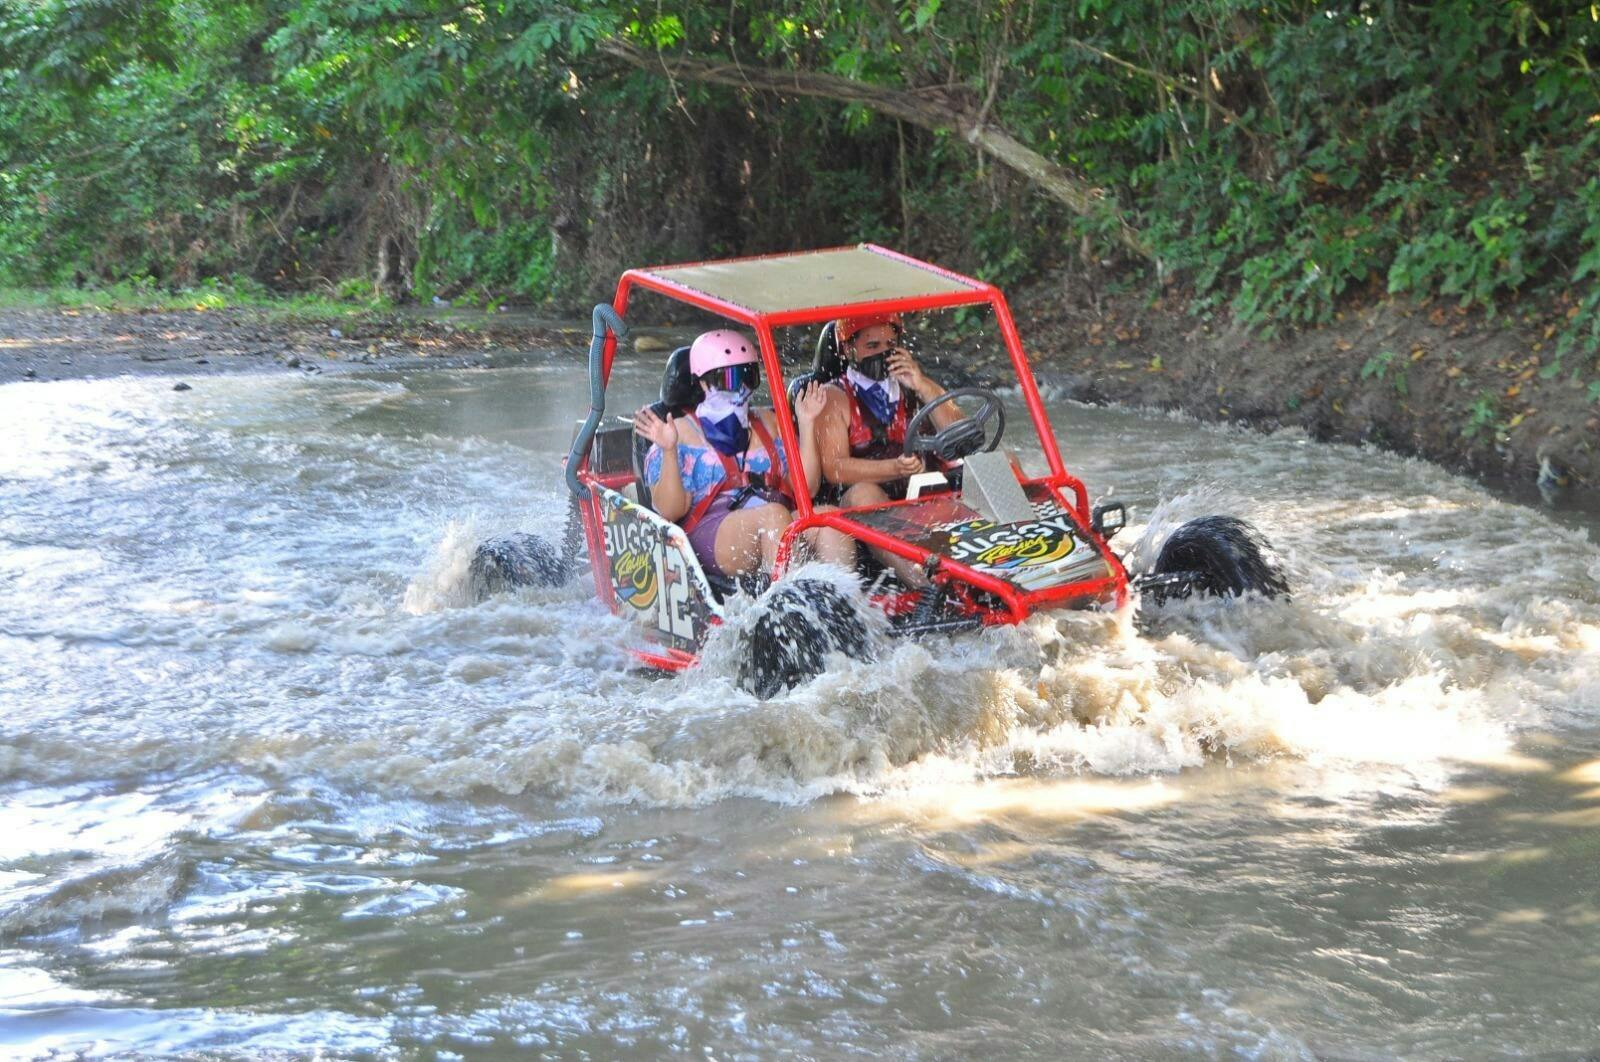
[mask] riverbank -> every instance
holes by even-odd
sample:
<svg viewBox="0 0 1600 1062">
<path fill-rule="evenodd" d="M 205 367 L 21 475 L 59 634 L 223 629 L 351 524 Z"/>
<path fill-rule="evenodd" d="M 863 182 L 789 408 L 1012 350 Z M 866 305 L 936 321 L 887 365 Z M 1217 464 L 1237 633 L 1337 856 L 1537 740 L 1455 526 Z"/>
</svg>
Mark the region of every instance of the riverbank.
<svg viewBox="0 0 1600 1062">
<path fill-rule="evenodd" d="M 471 325 L 412 314 L 376 313 L 328 319 L 283 316 L 252 308 L 205 310 L 156 309 L 140 311 L 62 308 L 0 309 L 0 384 L 18 381 L 165 375 L 189 379 L 245 371 L 286 371 L 310 374 L 352 371 L 366 368 L 481 367 L 507 363 L 520 349 L 535 346 L 546 350 L 583 342 L 587 337 L 581 328 L 523 322 L 501 330 L 481 321 Z"/>
<path fill-rule="evenodd" d="M 1567 353 L 1562 369 L 1546 377 L 1560 304 L 1521 318 L 1505 315 L 1495 319 L 1448 304 L 1383 299 L 1349 309 L 1329 325 L 1268 338 L 1225 323 L 1209 323 L 1185 313 L 1179 304 L 1130 298 L 1104 300 L 1095 312 L 1043 286 L 1019 293 L 1014 313 L 1040 373 L 1079 400 L 1177 410 L 1203 421 L 1241 423 L 1262 428 L 1297 426 L 1317 440 L 1367 444 L 1429 460 L 1525 498 L 1538 498 L 1542 469 L 1545 500 L 1591 507 L 1600 501 L 1600 400 L 1593 384 L 1571 380 L 1580 365 L 1584 382 L 1600 377 L 1594 358 Z"/>
<path fill-rule="evenodd" d="M 1351 310 L 1329 326 L 1272 338 L 1198 320 L 1172 305 L 1126 297 L 1086 306 L 1058 285 L 1042 284 L 1018 293 L 1013 310 L 1039 377 L 1078 400 L 1181 411 L 1198 419 L 1259 427 L 1298 426 L 1318 440 L 1372 444 L 1424 458 L 1534 501 L 1541 470 L 1551 499 L 1588 508 L 1600 501 L 1600 406 L 1569 376 L 1578 359 L 1569 354 L 1564 371 L 1545 379 L 1547 319 L 1492 320 L 1448 306 L 1381 301 Z M 383 311 L 321 320 L 251 308 L 129 311 L 82 308 L 0 309 L 0 382 L 160 374 L 189 379 L 241 371 L 336 373 L 372 368 L 491 367 L 584 350 L 589 333 L 585 324 L 470 311 Z"/>
</svg>

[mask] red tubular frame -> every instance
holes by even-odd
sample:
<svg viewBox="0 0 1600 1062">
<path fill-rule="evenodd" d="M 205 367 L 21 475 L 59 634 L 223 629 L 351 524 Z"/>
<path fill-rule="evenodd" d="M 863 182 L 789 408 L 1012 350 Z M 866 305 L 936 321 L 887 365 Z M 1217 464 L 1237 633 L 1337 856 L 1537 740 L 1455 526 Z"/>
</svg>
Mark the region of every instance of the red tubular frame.
<svg viewBox="0 0 1600 1062">
<path fill-rule="evenodd" d="M 629 269 L 619 280 L 612 306 L 621 317 L 626 313 L 633 287 L 638 286 L 750 327 L 755 330 L 783 445 L 793 461 L 788 473 L 797 516 L 784 535 L 778 555 L 778 571 L 786 568 L 797 534 L 816 527 L 832 527 L 868 545 L 878 547 L 925 566 L 933 557 L 936 582 L 958 581 L 990 593 L 1004 604 L 1005 612 L 984 616 L 985 623 L 1018 622 L 1035 610 L 1077 600 L 1101 599 L 1113 593 L 1118 607 L 1127 600 L 1127 576 L 1101 536 L 1092 529 L 1086 488 L 1067 471 L 1008 305 L 1002 293 L 992 285 L 875 245 L 865 244 L 860 247 L 968 286 L 967 291 L 769 312 L 754 311 L 656 275 L 652 269 Z M 824 323 L 844 316 L 881 312 L 916 312 L 982 304 L 992 308 L 1050 472 L 1027 483 L 1045 486 L 1053 498 L 1073 512 L 1080 526 L 1113 568 L 1105 578 L 1032 592 L 1020 590 L 1005 580 L 922 549 L 851 519 L 849 510 L 814 511 L 806 484 L 806 471 L 773 333 L 775 327 Z M 597 590 L 613 612 L 617 607 L 610 583 L 598 494 L 580 506 L 595 574 Z M 696 657 L 674 648 L 657 651 L 633 650 L 648 665 L 675 671 L 691 665 Z M 617 335 L 608 332 L 603 347 L 602 384 L 608 386 L 617 347 Z M 595 483 L 584 453 L 578 475 L 587 485 Z M 716 264 L 784 257 L 780 254 L 721 260 Z M 1063 489 L 1071 492 L 1073 505 L 1060 495 Z"/>
</svg>

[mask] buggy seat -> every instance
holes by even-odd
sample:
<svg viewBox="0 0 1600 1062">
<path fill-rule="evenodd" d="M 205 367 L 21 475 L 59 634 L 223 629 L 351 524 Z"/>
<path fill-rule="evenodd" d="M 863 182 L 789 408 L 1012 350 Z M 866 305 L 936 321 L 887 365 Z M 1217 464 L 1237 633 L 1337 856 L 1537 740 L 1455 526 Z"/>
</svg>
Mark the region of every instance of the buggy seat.
<svg viewBox="0 0 1600 1062">
<path fill-rule="evenodd" d="M 689 361 L 690 347 L 684 346 L 673 351 L 667 359 L 658 400 L 649 406 L 658 417 L 665 418 L 669 413 L 676 417 L 690 416 L 701 401 L 702 389 L 690 372 Z M 636 493 L 640 504 L 654 510 L 649 487 L 645 477 L 645 462 L 651 444 L 649 440 L 635 433 L 632 437 L 632 462 L 636 483 Z"/>
</svg>

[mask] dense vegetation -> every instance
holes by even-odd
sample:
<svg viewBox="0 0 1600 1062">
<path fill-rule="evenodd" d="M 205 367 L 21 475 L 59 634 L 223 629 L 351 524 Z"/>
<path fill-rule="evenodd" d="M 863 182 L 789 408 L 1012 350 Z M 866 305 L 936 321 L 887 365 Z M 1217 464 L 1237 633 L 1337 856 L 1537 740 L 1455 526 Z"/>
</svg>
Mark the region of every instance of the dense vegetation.
<svg viewBox="0 0 1600 1062">
<path fill-rule="evenodd" d="M 571 304 L 596 295 L 623 264 L 873 239 L 964 265 L 1009 283 L 1058 268 L 1085 283 L 1170 284 L 1200 314 L 1224 311 L 1264 328 L 1324 320 L 1348 299 L 1391 292 L 1450 297 L 1493 313 L 1530 296 L 1564 311 L 1547 372 L 1590 362 L 1600 343 L 1600 28 L 1600 5 L 1490 0 L 1435 3 L 1155 0 L 798 0 L 780 14 L 770 4 L 511 0 L 0 0 L 0 284 L 147 279 L 185 285 L 211 277 L 288 289 L 327 284 L 421 295 L 510 293 Z"/>
</svg>

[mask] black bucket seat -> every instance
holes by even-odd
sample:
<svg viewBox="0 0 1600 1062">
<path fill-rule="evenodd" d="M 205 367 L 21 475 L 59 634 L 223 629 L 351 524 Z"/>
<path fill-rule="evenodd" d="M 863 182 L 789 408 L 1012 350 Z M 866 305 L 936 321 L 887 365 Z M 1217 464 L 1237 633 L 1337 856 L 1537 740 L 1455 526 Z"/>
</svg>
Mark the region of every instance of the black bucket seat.
<svg viewBox="0 0 1600 1062">
<path fill-rule="evenodd" d="M 835 323 L 830 321 L 824 325 L 819 335 L 810 371 L 797 374 L 789 382 L 787 392 L 791 406 L 796 402 L 804 386 L 813 381 L 824 384 L 837 380 L 844 374 L 846 366 L 835 336 Z"/>
<path fill-rule="evenodd" d="M 684 346 L 673 351 L 667 359 L 658 400 L 649 406 L 658 417 L 665 418 L 669 413 L 676 417 L 691 416 L 703 397 L 703 390 L 690 371 L 690 347 Z M 645 475 L 645 462 L 651 442 L 635 433 L 632 438 L 632 461 L 636 482 L 636 491 L 639 503 L 648 508 L 654 509 Z"/>
</svg>

